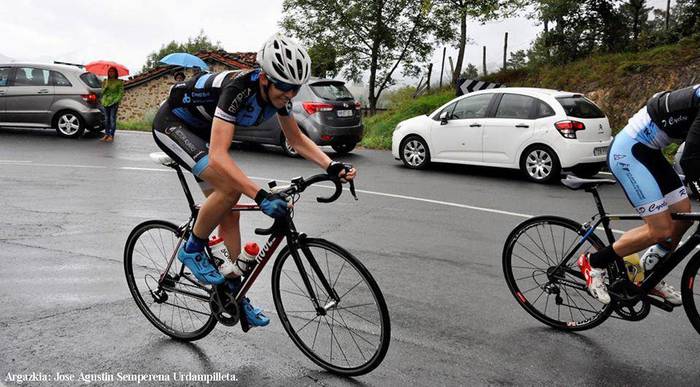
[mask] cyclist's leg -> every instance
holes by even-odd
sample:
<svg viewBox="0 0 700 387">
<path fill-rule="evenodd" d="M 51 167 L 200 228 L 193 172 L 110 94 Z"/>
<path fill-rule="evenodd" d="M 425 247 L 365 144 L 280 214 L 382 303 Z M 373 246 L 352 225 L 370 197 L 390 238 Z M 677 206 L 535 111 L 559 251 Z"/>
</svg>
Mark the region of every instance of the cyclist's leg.
<svg viewBox="0 0 700 387">
<path fill-rule="evenodd" d="M 180 165 L 194 174 L 201 183 L 199 176 L 202 169 L 206 168 L 208 156 L 207 140 L 197 135 L 185 124 L 172 114 L 168 103 L 166 101 L 160 108 L 154 119 L 153 128 L 153 136 L 157 145 Z M 204 252 L 208 237 L 215 227 L 216 223 L 208 230 L 203 230 L 201 226 L 197 227 L 201 219 L 199 215 L 189 239 L 178 252 L 178 259 L 185 264 L 200 282 L 212 284 L 220 284 L 224 283 L 224 278 L 208 261 Z"/>
<path fill-rule="evenodd" d="M 241 250 L 240 223 L 240 211 L 228 211 L 221 219 L 219 223 L 219 235 L 223 238 L 228 251 L 229 251 L 231 261 L 235 262 L 240 254 Z M 204 195 L 208 198 L 214 191 L 213 188 L 205 186 L 202 190 Z M 234 206 L 240 198 L 241 193 L 238 193 Z"/>
</svg>

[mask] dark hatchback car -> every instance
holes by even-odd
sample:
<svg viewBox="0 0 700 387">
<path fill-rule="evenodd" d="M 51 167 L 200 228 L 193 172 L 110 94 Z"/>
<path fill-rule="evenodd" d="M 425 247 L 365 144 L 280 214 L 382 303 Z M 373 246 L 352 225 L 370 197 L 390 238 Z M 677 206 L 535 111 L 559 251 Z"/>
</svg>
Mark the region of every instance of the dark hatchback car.
<svg viewBox="0 0 700 387">
<path fill-rule="evenodd" d="M 293 104 L 293 116 L 303 132 L 318 145 L 329 145 L 337 152 L 343 154 L 350 152 L 362 138 L 363 132 L 361 105 L 347 89 L 343 81 L 328 79 L 312 78 L 307 84 L 303 85 L 296 97 L 292 100 Z M 286 154 L 290 156 L 296 156 L 296 152 L 287 142 L 276 118 L 263 122 L 260 126 L 237 129 L 233 140 L 265 144 L 280 145 Z"/>
</svg>

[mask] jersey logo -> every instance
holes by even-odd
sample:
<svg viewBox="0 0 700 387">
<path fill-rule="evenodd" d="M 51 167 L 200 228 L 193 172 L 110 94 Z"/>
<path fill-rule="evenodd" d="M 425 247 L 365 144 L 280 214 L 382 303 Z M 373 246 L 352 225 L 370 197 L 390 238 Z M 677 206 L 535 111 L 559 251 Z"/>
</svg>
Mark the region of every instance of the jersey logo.
<svg viewBox="0 0 700 387">
<path fill-rule="evenodd" d="M 244 99 L 251 95 L 252 91 L 253 90 L 247 89 L 235 96 L 228 109 L 229 112 L 235 114 L 240 110 L 240 106 Z"/>
<path fill-rule="evenodd" d="M 183 98 L 182 101 L 184 104 L 188 104 L 192 101 L 191 100 L 190 96 L 186 93 L 185 93 Z"/>
</svg>

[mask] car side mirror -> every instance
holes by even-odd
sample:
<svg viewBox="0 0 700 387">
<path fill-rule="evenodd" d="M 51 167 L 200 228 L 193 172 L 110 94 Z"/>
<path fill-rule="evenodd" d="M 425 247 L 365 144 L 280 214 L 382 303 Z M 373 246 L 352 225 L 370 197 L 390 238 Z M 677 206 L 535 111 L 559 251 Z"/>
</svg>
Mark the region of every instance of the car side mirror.
<svg viewBox="0 0 700 387">
<path fill-rule="evenodd" d="M 448 123 L 449 117 L 449 113 L 446 111 L 445 111 L 441 113 L 439 117 L 440 119 L 441 125 L 444 125 Z"/>
</svg>

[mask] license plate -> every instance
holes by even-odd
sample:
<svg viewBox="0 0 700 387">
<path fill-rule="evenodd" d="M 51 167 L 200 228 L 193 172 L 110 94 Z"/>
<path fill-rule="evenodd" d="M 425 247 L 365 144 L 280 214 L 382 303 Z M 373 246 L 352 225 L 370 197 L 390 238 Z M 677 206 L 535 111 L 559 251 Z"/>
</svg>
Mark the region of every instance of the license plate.
<svg viewBox="0 0 700 387">
<path fill-rule="evenodd" d="M 353 116 L 353 111 L 351 110 L 338 110 L 337 112 L 337 116 L 340 117 L 349 117 Z"/>
<path fill-rule="evenodd" d="M 598 148 L 594 148 L 594 153 L 593 151 L 594 156 L 596 156 L 607 155 L 608 149 L 608 147 L 596 147 Z"/>
</svg>

